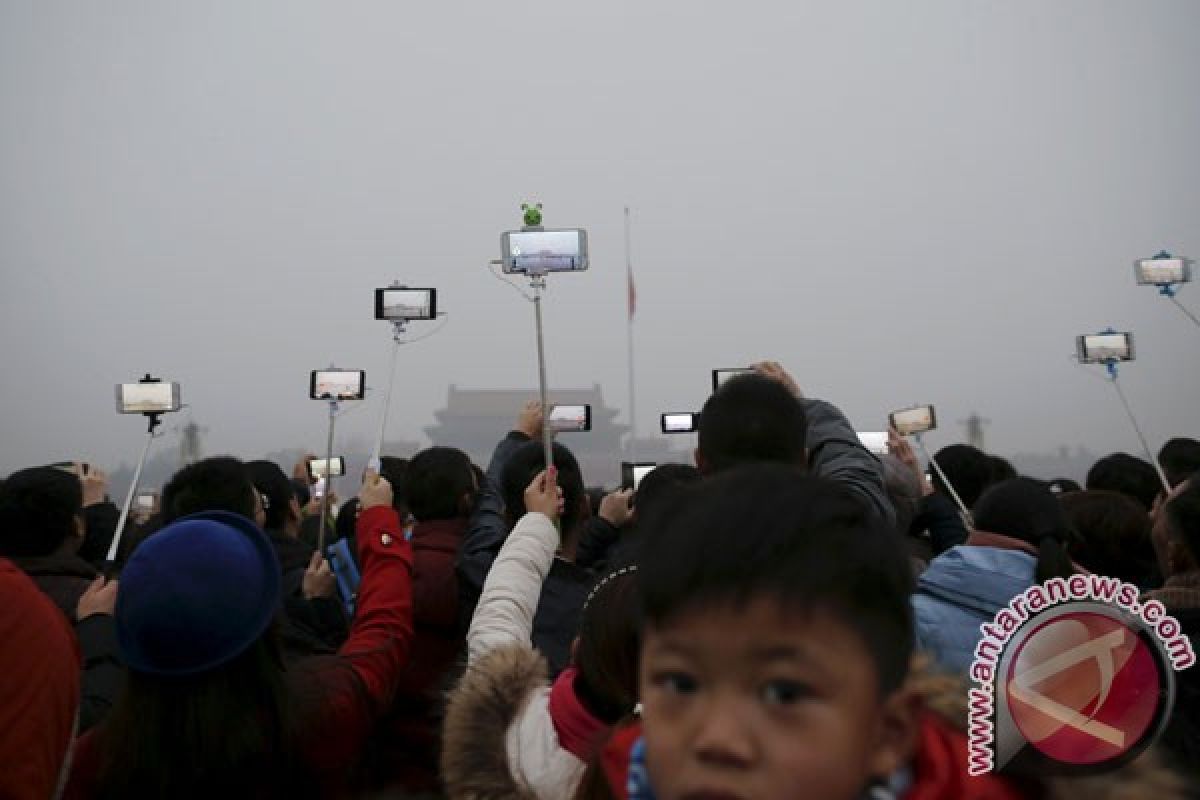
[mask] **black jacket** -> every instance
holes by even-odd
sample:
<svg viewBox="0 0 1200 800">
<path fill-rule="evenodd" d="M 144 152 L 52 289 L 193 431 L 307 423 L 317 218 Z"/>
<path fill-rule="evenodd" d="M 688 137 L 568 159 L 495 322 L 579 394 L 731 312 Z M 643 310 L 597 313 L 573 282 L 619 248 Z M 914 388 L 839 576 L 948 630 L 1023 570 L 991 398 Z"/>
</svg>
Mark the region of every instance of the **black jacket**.
<svg viewBox="0 0 1200 800">
<path fill-rule="evenodd" d="M 283 611 L 280 628 L 285 656 L 290 660 L 313 655 L 335 653 L 348 636 L 349 624 L 338 596 L 308 599 L 303 596 L 303 578 L 315 550 L 309 544 L 278 531 L 268 530 L 267 535 L 271 542 L 281 566 L 282 576 Z"/>
</svg>

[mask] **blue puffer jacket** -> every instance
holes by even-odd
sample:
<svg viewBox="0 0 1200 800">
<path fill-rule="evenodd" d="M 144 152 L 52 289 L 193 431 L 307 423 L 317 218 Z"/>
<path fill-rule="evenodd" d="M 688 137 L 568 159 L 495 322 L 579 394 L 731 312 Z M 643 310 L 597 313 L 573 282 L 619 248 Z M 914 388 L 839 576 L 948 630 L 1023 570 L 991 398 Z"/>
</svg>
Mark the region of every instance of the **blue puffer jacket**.
<svg viewBox="0 0 1200 800">
<path fill-rule="evenodd" d="M 917 589 L 912 599 L 915 618 L 917 648 L 930 654 L 943 669 L 964 673 L 969 670 L 980 635 L 980 625 L 993 620 L 996 613 L 1017 595 L 1033 585 L 1036 557 L 1021 551 L 982 546 L 961 545 L 952 548 L 934 559 L 918 581 Z"/>
</svg>

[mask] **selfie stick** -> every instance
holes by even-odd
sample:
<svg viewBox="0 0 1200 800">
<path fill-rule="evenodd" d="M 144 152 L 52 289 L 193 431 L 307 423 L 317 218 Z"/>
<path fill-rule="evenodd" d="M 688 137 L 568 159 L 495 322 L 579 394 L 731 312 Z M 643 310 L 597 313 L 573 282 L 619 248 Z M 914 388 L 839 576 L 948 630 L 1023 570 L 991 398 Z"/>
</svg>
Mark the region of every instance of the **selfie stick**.
<svg viewBox="0 0 1200 800">
<path fill-rule="evenodd" d="M 549 419 L 550 411 L 548 403 L 544 343 L 542 308 L 542 293 L 546 286 L 546 274 L 544 269 L 534 267 L 528 274 L 534 294 L 535 322 L 538 360 L 539 382 L 539 396 L 542 412 L 542 437 L 544 458 L 547 470 L 553 465 L 551 428 Z M 522 231 L 544 231 L 542 224 L 541 203 L 534 206 L 522 204 L 523 218 Z"/>
<path fill-rule="evenodd" d="M 391 360 L 380 429 L 378 438 L 371 456 L 368 462 L 368 468 L 379 474 L 381 466 L 382 447 L 384 442 L 396 367 L 398 353 L 407 320 L 391 320 L 393 327 L 393 346 L 391 356 Z"/>
<path fill-rule="evenodd" d="M 1119 382 L 1118 377 L 1117 359 L 1108 359 L 1104 364 L 1114 387 L 1127 415 L 1148 459 L 1153 466 L 1165 491 L 1169 494 L 1172 488 L 1160 464 L 1153 454 Z"/>
<path fill-rule="evenodd" d="M 110 567 L 115 564 L 120 543 L 132 505 L 133 499 L 137 489 L 151 443 L 155 437 L 154 431 L 161 423 L 161 412 L 144 412 L 143 416 L 148 417 L 148 427 L 146 440 L 135 470 L 106 558 L 106 565 Z M 139 383 L 158 383 L 159 381 L 147 374 Z"/>
<path fill-rule="evenodd" d="M 328 510 L 333 481 L 332 466 L 334 431 L 336 415 L 338 408 L 338 400 L 335 393 L 331 395 L 328 401 L 329 409 L 329 420 L 325 467 L 325 490 L 322 496 L 318 534 L 317 552 L 323 552 L 325 530 L 327 525 Z M 337 369 L 331 365 L 330 370 Z"/>
<path fill-rule="evenodd" d="M 948 490 L 959 509 L 965 523 L 969 528 L 974 526 L 973 520 L 969 511 L 946 475 L 934 457 L 929 453 L 924 444 L 920 433 L 914 433 L 914 438 L 920 450 L 939 477 L 943 484 Z"/>
</svg>

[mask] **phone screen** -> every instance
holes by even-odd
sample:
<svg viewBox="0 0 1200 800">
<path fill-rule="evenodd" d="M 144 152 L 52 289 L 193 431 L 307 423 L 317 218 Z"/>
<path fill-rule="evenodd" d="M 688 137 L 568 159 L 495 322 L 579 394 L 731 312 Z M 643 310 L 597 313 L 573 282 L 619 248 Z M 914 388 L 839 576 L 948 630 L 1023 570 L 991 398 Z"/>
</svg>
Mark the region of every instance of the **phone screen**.
<svg viewBox="0 0 1200 800">
<path fill-rule="evenodd" d="M 365 391 L 365 371 L 359 370 L 316 370 L 311 372 L 310 385 L 310 397 L 314 399 L 333 400 L 357 400 L 363 398 Z"/>
<path fill-rule="evenodd" d="M 323 458 L 309 460 L 309 473 L 315 478 L 323 478 L 329 475 L 338 476 L 344 475 L 344 457 L 335 457 L 328 461 Z M 332 471 L 330 468 L 331 463 Z"/>
<path fill-rule="evenodd" d="M 505 271 L 512 273 L 541 273 L 585 270 L 588 266 L 586 230 L 578 229 L 523 231 L 509 231 L 502 234 L 502 257 Z"/>
<path fill-rule="evenodd" d="M 1126 361 L 1133 359 L 1133 350 L 1132 333 L 1104 333 L 1102 334 L 1086 335 L 1079 337 L 1078 341 L 1080 362 L 1089 363 L 1100 363 L 1113 360 Z"/>
<path fill-rule="evenodd" d="M 436 317 L 436 289 L 390 288 L 376 289 L 375 314 L 377 319 L 388 320 L 430 320 Z"/>
<path fill-rule="evenodd" d="M 697 431 L 696 419 L 698 415 L 692 412 L 673 412 L 661 414 L 661 429 L 663 433 L 687 433 Z"/>
<path fill-rule="evenodd" d="M 1190 277 L 1187 261 L 1182 258 L 1152 258 L 1135 261 L 1135 269 L 1138 284 L 1167 285 L 1188 281 Z"/>
<path fill-rule="evenodd" d="M 933 405 L 915 407 L 894 412 L 890 416 L 891 424 L 901 436 L 928 431 L 936 428 L 936 418 Z"/>
<path fill-rule="evenodd" d="M 180 407 L 178 383 L 156 382 L 154 383 L 130 383 L 117 385 L 117 405 L 119 413 L 161 413 L 178 411 Z"/>
<path fill-rule="evenodd" d="M 589 431 L 591 427 L 591 410 L 590 405 L 557 405 L 552 407 L 548 420 L 551 430 L 558 432 L 576 432 Z"/>
</svg>

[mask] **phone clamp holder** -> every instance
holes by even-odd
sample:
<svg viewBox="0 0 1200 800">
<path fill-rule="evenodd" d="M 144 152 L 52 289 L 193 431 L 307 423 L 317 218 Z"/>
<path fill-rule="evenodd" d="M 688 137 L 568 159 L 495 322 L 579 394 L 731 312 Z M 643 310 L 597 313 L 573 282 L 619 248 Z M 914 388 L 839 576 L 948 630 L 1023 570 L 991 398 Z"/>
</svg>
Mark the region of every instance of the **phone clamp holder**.
<svg viewBox="0 0 1200 800">
<path fill-rule="evenodd" d="M 1178 300 L 1177 295 L 1180 287 L 1191 279 L 1188 269 L 1189 260 L 1184 259 L 1184 269 L 1181 276 L 1182 280 L 1158 284 L 1154 284 L 1160 295 L 1167 298 L 1179 308 L 1195 325 L 1200 326 L 1200 318 Z M 1160 250 L 1157 254 L 1147 261 L 1175 259 L 1167 250 Z"/>
<path fill-rule="evenodd" d="M 133 499 L 137 490 L 151 443 L 156 438 L 155 429 L 161 425 L 163 411 L 148 411 L 141 414 L 147 418 L 147 436 L 126 496 L 105 560 L 105 573 L 110 574 L 114 571 L 121 540 L 132 507 Z M 147 372 L 138 382 L 142 384 L 162 383 L 160 379 L 154 377 Z"/>
</svg>

